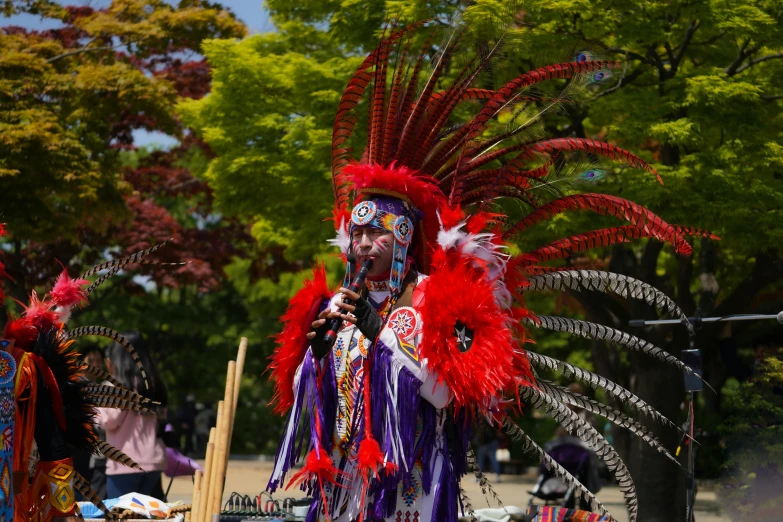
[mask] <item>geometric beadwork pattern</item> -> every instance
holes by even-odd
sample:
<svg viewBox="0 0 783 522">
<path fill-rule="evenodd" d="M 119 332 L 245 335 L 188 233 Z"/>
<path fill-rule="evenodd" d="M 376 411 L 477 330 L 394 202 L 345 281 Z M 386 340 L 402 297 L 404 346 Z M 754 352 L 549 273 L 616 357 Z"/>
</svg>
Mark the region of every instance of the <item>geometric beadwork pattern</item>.
<svg viewBox="0 0 783 522">
<path fill-rule="evenodd" d="M 67 481 L 73 473 L 73 467 L 67 464 L 63 463 L 58 463 L 55 468 L 54 468 L 47 473 L 51 478 L 60 481 Z"/>
<path fill-rule="evenodd" d="M 16 364 L 15 360 L 11 354 L 4 351 L 0 351 L 0 387 L 12 381 L 16 373 Z"/>
<path fill-rule="evenodd" d="M 14 388 L 17 365 L 12 355 L 5 351 L 0 351 L 0 520 L 14 520 L 13 475 L 13 447 L 15 404 Z M 10 343 L 2 342 L 2 348 L 9 348 Z"/>
<path fill-rule="evenodd" d="M 0 424 L 10 424 L 14 422 L 15 402 L 13 387 L 9 387 L 12 389 L 4 389 L 0 390 Z"/>
<path fill-rule="evenodd" d="M 12 499 L 11 491 L 12 487 L 11 476 L 12 478 L 10 460 L 9 458 L 3 459 L 2 467 L 2 471 L 0 471 L 0 495 L 2 495 L 2 499 L 0 499 L 0 506 L 7 507 Z"/>
<path fill-rule="evenodd" d="M 419 496 L 420 490 L 419 486 L 415 477 L 411 473 L 410 480 L 403 480 L 401 483 L 401 496 L 407 507 L 409 507 L 413 505 Z"/>
<path fill-rule="evenodd" d="M 57 486 L 50 499 L 51 504 L 60 512 L 69 512 L 73 507 L 75 501 L 73 487 L 68 483 L 58 483 Z"/>
</svg>

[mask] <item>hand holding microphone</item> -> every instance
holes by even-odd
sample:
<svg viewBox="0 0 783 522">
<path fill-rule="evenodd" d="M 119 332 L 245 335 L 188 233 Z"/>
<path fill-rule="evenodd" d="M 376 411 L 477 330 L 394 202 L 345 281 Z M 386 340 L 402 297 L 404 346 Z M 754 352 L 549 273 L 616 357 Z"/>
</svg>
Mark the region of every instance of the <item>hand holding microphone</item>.
<svg viewBox="0 0 783 522">
<path fill-rule="evenodd" d="M 363 263 L 356 276 L 348 288 L 340 288 L 339 292 L 343 294 L 343 299 L 337 303 L 340 311 L 332 311 L 328 308 L 320 313 L 317 320 L 312 323 L 313 330 L 307 334 L 314 354 L 319 359 L 328 353 L 336 340 L 337 334 L 343 321 L 355 324 L 364 335 L 374 341 L 377 337 L 383 325 L 382 321 L 379 315 L 368 301 L 359 295 L 368 271 L 372 268 L 373 259 L 368 258 Z"/>
</svg>

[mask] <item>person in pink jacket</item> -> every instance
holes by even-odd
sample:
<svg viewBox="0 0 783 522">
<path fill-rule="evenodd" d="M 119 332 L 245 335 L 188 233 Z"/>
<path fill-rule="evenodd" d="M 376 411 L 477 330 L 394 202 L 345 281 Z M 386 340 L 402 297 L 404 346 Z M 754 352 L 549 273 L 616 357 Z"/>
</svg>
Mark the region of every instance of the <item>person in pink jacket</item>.
<svg viewBox="0 0 783 522">
<path fill-rule="evenodd" d="M 113 343 L 106 349 L 106 367 L 113 377 L 127 388 L 161 404 L 157 415 L 127 410 L 100 408 L 97 420 L 106 432 L 106 441 L 135 461 L 144 471 L 133 470 L 109 458 L 106 466 L 107 484 L 107 493 L 109 498 L 115 498 L 133 492 L 147 495 L 163 500 L 163 495 L 161 471 L 166 468 L 166 448 L 160 436 L 165 420 L 165 414 L 167 403 L 167 390 L 149 356 L 142 336 L 137 332 L 122 333 L 133 346 L 140 357 L 148 376 L 149 390 L 145 387 L 142 375 L 131 357 L 119 343 Z"/>
</svg>

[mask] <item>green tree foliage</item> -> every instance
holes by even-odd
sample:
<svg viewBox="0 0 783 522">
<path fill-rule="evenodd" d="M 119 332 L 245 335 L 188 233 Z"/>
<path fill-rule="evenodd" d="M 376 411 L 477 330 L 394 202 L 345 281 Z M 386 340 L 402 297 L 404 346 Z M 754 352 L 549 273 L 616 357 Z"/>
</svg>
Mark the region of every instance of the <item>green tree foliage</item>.
<svg viewBox="0 0 783 522">
<path fill-rule="evenodd" d="M 243 27 L 227 13 L 198 1 L 186 1 L 175 7 L 157 0 L 117 0 L 107 9 L 96 11 L 90 8 L 63 8 L 52 2 L 4 2 L 5 13 L 30 12 L 61 20 L 63 27 L 47 31 L 27 31 L 20 28 L 4 28 L 0 40 L 0 193 L 15 195 L 4 199 L 3 216 L 16 236 L 30 240 L 48 241 L 59 238 L 76 238 L 79 226 L 103 230 L 123 214 L 120 195 L 124 187 L 119 176 L 119 145 L 130 144 L 130 131 L 139 127 L 177 135 L 178 127 L 171 108 L 178 95 L 169 62 L 172 50 L 196 50 L 206 37 L 233 37 L 243 35 Z"/>
<path fill-rule="evenodd" d="M 218 4 L 197 0 L 186 0 L 176 3 L 151 0 L 117 0 L 106 8 L 65 7 L 50 1 L 2 2 L 3 14 L 28 13 L 63 22 L 58 28 L 42 31 L 7 26 L 0 31 L 0 124 L 4 133 L 0 140 L 0 222 L 6 222 L 10 235 L 0 247 L 11 278 L 6 285 L 10 296 L 24 302 L 31 289 L 48 290 L 64 264 L 73 277 L 108 256 L 119 257 L 169 239 L 175 240 L 154 260 L 178 264 L 138 266 L 116 276 L 92 295 L 90 306 L 74 314 L 71 325 L 103 324 L 121 330 L 137 329 L 144 333 L 167 381 L 174 407 L 186 393 L 196 391 L 200 401 L 216 401 L 222 390 L 221 369 L 235 354 L 240 335 L 251 337 L 251 353 L 267 340 L 251 333 L 259 323 L 248 320 L 245 302 L 226 280 L 225 269 L 253 242 L 242 223 L 214 212 L 211 189 L 199 178 L 212 153 L 203 143 L 184 133 L 173 109 L 178 98 L 200 98 L 210 91 L 210 69 L 198 52 L 204 38 L 232 38 L 244 36 L 246 28 Z M 139 128 L 179 137 L 180 145 L 170 150 L 135 150 L 132 133 Z M 252 357 L 247 366 L 249 385 L 263 371 L 264 359 Z M 272 276 L 261 261 L 248 267 L 256 277 Z M 8 312 L 19 311 L 8 298 Z M 5 312 L 0 317 L 0 328 L 5 324 Z M 247 422 L 241 413 L 238 422 Z"/>
</svg>

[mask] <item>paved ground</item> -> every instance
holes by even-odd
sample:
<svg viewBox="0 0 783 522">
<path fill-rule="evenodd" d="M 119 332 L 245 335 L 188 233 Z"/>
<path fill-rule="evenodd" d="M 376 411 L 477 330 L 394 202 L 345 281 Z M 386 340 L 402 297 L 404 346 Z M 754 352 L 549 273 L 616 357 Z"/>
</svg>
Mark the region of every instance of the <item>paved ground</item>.
<svg viewBox="0 0 783 522">
<path fill-rule="evenodd" d="M 224 498 L 225 502 L 232 491 L 252 496 L 259 494 L 265 487 L 271 472 L 272 466 L 271 462 L 231 460 L 229 464 Z M 495 485 L 495 489 L 504 504 L 525 507 L 529 499 L 528 491 L 532 488 L 533 482 L 532 477 L 503 475 L 501 483 Z M 729 519 L 722 515 L 714 492 L 700 488 L 695 508 L 695 518 L 697 522 L 729 522 Z M 597 496 L 619 522 L 628 522 L 621 493 L 617 487 L 605 487 Z M 189 503 L 192 495 L 192 483 L 188 476 L 174 479 L 169 496 L 170 501 L 180 500 Z M 464 480 L 463 485 L 475 509 L 488 506 L 477 484 L 470 480 Z M 289 496 L 298 498 L 304 495 L 297 489 L 293 488 L 276 496 L 281 499 Z M 169 483 L 164 482 L 164 489 Z"/>
</svg>

